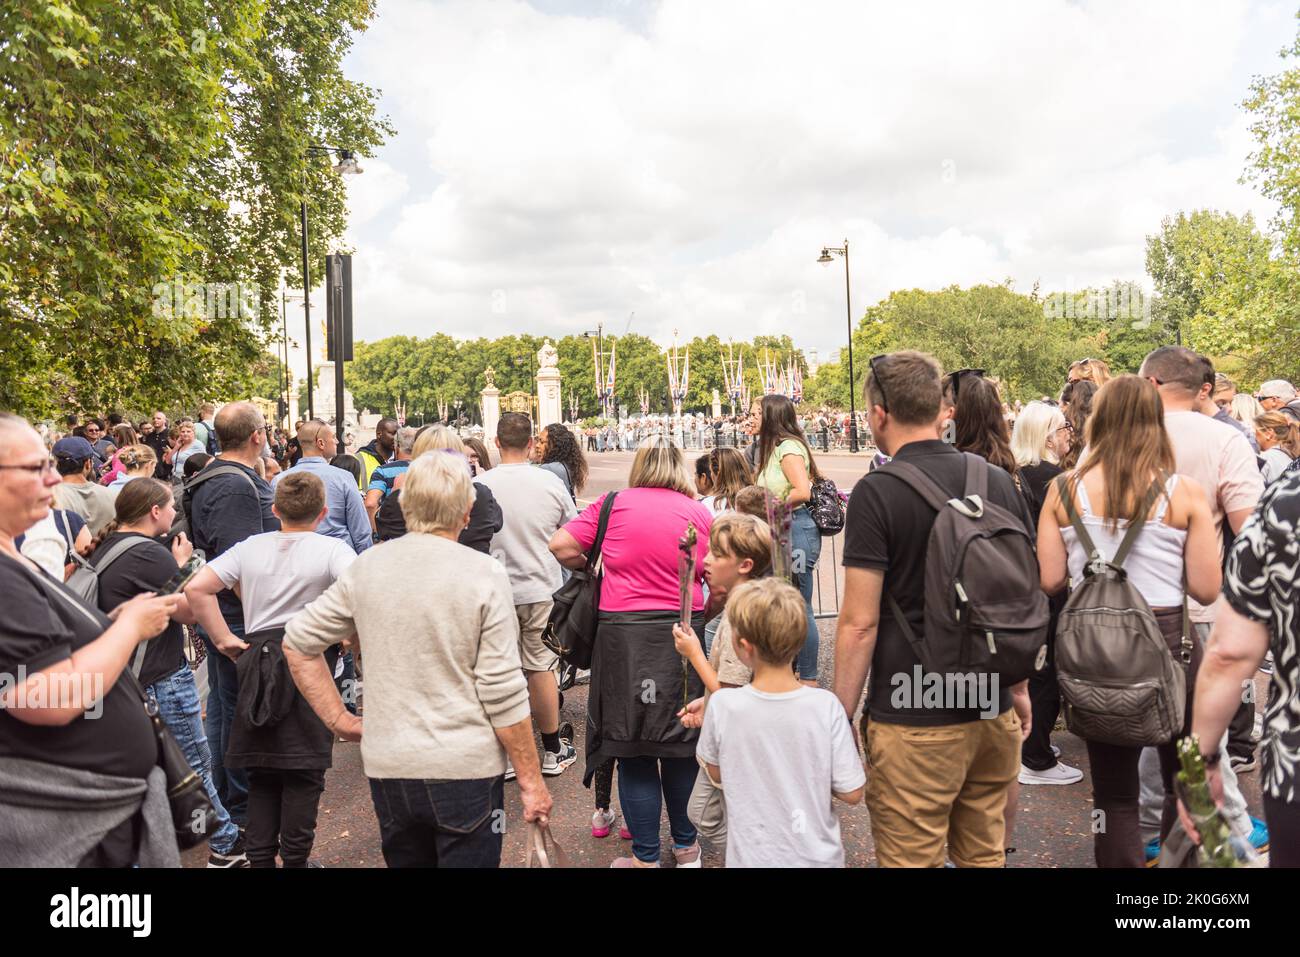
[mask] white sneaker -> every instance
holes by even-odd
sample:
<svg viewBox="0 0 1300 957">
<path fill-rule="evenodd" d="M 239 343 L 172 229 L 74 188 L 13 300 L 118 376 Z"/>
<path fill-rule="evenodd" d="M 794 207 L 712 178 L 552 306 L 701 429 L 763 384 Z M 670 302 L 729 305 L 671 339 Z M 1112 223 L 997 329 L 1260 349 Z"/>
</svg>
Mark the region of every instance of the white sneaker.
<svg viewBox="0 0 1300 957">
<path fill-rule="evenodd" d="M 511 761 L 507 758 L 507 768 L 505 772 L 504 779 L 506 781 L 511 781 L 516 779 L 516 772 Z"/>
<path fill-rule="evenodd" d="M 577 755 L 576 750 L 568 740 L 560 739 L 560 753 L 544 751 L 541 764 L 541 773 L 545 776 L 557 776 L 576 761 Z"/>
<path fill-rule="evenodd" d="M 1043 771 L 1037 771 L 1030 769 L 1022 764 L 1019 774 L 1019 782 L 1023 785 L 1069 785 L 1079 782 L 1084 776 L 1082 770 L 1058 762 L 1053 767 Z"/>
</svg>

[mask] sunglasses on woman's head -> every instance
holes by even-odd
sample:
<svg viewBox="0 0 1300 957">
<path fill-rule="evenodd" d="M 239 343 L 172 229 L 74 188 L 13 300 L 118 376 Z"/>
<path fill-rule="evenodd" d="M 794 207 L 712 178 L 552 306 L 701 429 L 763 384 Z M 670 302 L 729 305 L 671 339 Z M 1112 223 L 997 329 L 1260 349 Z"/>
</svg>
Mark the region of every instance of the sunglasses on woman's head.
<svg viewBox="0 0 1300 957">
<path fill-rule="evenodd" d="M 986 373 L 984 369 L 978 369 L 967 368 L 953 371 L 948 378 L 952 386 L 953 400 L 955 405 L 959 392 L 959 385 L 962 378 L 968 376 L 972 376 L 978 378 L 983 378 Z"/>
</svg>

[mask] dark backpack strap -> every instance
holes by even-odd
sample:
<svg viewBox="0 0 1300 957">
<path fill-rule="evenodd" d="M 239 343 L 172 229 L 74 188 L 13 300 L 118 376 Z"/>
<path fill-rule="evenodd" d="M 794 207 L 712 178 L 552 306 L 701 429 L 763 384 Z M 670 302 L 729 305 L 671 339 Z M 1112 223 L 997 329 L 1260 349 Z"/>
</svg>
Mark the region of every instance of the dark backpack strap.
<svg viewBox="0 0 1300 957">
<path fill-rule="evenodd" d="M 962 453 L 966 460 L 966 476 L 963 497 L 977 496 L 986 503 L 988 499 L 988 474 L 989 464 L 981 457 L 972 453 Z"/>
<path fill-rule="evenodd" d="M 889 592 L 885 592 L 891 613 L 902 631 L 904 636 L 920 661 L 924 661 L 920 639 L 912 629 L 895 597 Z"/>
<path fill-rule="evenodd" d="M 600 556 L 616 493 L 612 491 L 605 496 L 600 513 L 596 535 L 593 545 L 588 557 L 587 568 L 589 572 L 593 569 Z"/>
<path fill-rule="evenodd" d="M 936 512 L 941 511 L 954 496 L 945 492 L 937 483 L 916 466 L 908 462 L 895 459 L 876 470 L 881 474 L 897 477 L 920 495 Z"/>
<path fill-rule="evenodd" d="M 1147 514 L 1154 504 L 1162 489 L 1162 482 L 1156 478 L 1148 490 L 1140 514 L 1143 521 L 1131 522 L 1112 560 L 1112 564 L 1117 567 L 1121 567 L 1133 545 L 1144 526 Z"/>
<path fill-rule="evenodd" d="M 114 562 L 130 549 L 148 540 L 147 538 L 133 536 L 120 541 L 107 551 L 102 559 L 92 562 L 93 569 L 97 574 L 101 574 Z"/>
</svg>

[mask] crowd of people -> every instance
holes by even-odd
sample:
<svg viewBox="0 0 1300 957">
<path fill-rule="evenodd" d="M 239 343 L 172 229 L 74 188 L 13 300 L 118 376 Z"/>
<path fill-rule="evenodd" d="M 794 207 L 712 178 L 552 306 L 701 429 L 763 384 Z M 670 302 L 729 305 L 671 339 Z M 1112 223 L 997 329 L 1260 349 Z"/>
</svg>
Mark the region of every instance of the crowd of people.
<svg viewBox="0 0 1300 957">
<path fill-rule="evenodd" d="M 717 423 L 624 422 L 603 435 L 506 412 L 487 445 L 440 424 L 413 428 L 386 417 L 367 446 L 342 455 L 332 426 L 310 419 L 286 436 L 250 402 L 200 406 L 192 420 L 91 418 L 58 432 L 0 413 L 0 583 L 9 604 L 0 657 L 0 863 L 117 867 L 179 864 L 154 715 L 179 746 L 210 802 L 209 867 L 311 867 L 317 816 L 336 739 L 358 742 L 388 866 L 497 866 L 508 790 L 517 789 L 526 822 L 547 822 L 554 809 L 546 781 L 578 765 L 592 793 L 591 836 L 631 842 L 615 868 L 659 867 L 665 811 L 675 867 L 701 867 L 701 839 L 731 866 L 844 866 L 837 802 L 866 805 L 880 865 L 1003 867 L 1014 852 L 1019 788 L 1081 783 L 1084 771 L 1062 763 L 1051 736 L 1061 713 L 1086 744 L 1098 867 L 1139 867 L 1162 859 L 1195 825 L 1178 807 L 1176 741 L 1196 734 L 1211 788 L 1243 857 L 1268 850 L 1272 866 L 1300 865 L 1300 681 L 1296 533 L 1300 515 L 1300 396 L 1282 379 L 1243 395 L 1201 355 L 1174 345 L 1150 353 L 1135 374 L 1115 374 L 1096 358 L 1072 364 L 1059 397 L 1009 404 L 981 369 L 944 372 L 929 355 L 900 351 L 871 358 L 863 391 L 864 429 L 875 448 L 835 524 L 814 450 L 832 427 L 779 394 L 757 399 L 736 427 L 746 442 L 717 443 Z M 1110 655 L 1148 663 L 1154 646 L 1185 693 L 1173 703 L 1134 681 L 1135 711 L 1176 708 L 1171 733 L 1139 741 L 1087 719 L 1088 676 L 1077 671 L 1083 586 L 1108 573 L 1131 586 L 1123 613 L 1143 622 L 1155 646 L 1119 643 Z M 548 637 L 555 593 L 581 570 L 599 574 L 582 751 L 562 711 L 575 675 Z M 811 599 L 823 538 L 843 525 L 843 585 L 829 690 L 818 687 L 819 635 Z M 636 449 L 625 487 L 587 502 L 588 450 Z M 975 550 L 986 569 L 947 582 L 961 521 L 997 526 Z M 926 679 L 948 651 L 969 667 L 969 696 L 943 674 L 936 693 Z M 1251 814 L 1238 777 L 1256 770 L 1262 753 L 1262 817 Z M 1259 670 L 1272 677 L 1258 737 L 1253 690 Z M 979 588 L 994 588 L 1013 616 L 988 620 Z M 975 635 L 975 646 L 943 646 L 949 635 Z"/>
<path fill-rule="evenodd" d="M 595 422 L 573 426 L 588 452 L 634 451 L 648 438 L 668 437 L 685 450 L 704 450 L 722 446 L 745 447 L 755 439 L 748 427 L 750 413 L 717 416 L 687 412 L 679 417 L 666 414 L 633 415 L 616 421 Z M 795 408 L 798 426 L 810 446 L 825 451 L 849 449 L 851 443 L 850 414 L 826 408 Z M 865 446 L 869 440 L 864 413 L 858 413 L 859 446 Z M 750 407 L 756 406 L 761 399 L 754 399 Z"/>
</svg>

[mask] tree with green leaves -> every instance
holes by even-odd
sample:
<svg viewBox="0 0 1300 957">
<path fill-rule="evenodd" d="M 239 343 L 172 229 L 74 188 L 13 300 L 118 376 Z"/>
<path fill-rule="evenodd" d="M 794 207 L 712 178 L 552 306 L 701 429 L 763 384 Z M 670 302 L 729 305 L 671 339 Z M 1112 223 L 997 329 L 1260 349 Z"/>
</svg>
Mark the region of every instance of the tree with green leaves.
<svg viewBox="0 0 1300 957">
<path fill-rule="evenodd" d="M 345 78 L 341 58 L 374 13 L 372 0 L 181 0 L 144 4 L 104 0 L 57 0 L 32 4 L 0 1 L 0 241 L 7 251 L 0 272 L 0 405 L 36 418 L 70 406 L 80 411 L 153 406 L 191 406 L 200 398 L 232 399 L 248 394 L 265 350 L 276 341 L 277 290 L 283 270 L 297 268 L 297 209 L 305 194 L 312 209 L 311 259 L 318 263 L 345 223 L 343 185 L 319 163 L 303 162 L 302 152 L 311 143 L 344 144 L 367 156 L 393 130 L 374 114 L 375 93 Z M 240 290 L 231 300 L 219 291 Z"/>
</svg>

